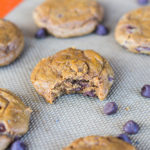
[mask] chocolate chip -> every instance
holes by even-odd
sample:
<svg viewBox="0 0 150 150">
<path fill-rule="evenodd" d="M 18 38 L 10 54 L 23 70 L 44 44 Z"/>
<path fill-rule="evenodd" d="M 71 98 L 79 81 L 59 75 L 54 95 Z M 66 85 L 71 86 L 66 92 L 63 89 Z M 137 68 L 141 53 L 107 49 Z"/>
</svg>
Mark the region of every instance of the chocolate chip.
<svg viewBox="0 0 150 150">
<path fill-rule="evenodd" d="M 142 47 L 140 46 L 135 49 L 139 52 L 142 51 L 146 51 L 144 50 L 149 51 L 150 51 L 150 47 Z"/>
<path fill-rule="evenodd" d="M 132 134 L 137 134 L 140 129 L 139 125 L 135 122 L 132 120 L 128 121 L 123 127 L 123 131 L 124 129 L 125 133 Z"/>
<path fill-rule="evenodd" d="M 93 90 L 83 93 L 84 96 L 96 97 L 95 91 Z"/>
<path fill-rule="evenodd" d="M 0 123 L 0 133 L 7 131 L 6 130 L 5 125 L 2 123 Z"/>
<path fill-rule="evenodd" d="M 98 35 L 103 35 L 103 36 L 108 34 L 109 32 L 108 28 L 101 24 L 100 23 L 97 27 L 96 32 Z"/>
<path fill-rule="evenodd" d="M 131 25 L 128 25 L 127 28 L 128 29 L 133 30 L 131 29 L 135 29 L 135 27 Z"/>
<path fill-rule="evenodd" d="M 81 80 L 79 83 L 79 85 L 83 88 L 87 87 L 88 86 L 88 82 L 84 80 Z"/>
<path fill-rule="evenodd" d="M 133 33 L 136 28 L 137 27 L 131 26 L 133 25 L 129 25 L 125 28 L 127 28 L 127 30 L 129 33 Z"/>
<path fill-rule="evenodd" d="M 114 102 L 108 102 L 104 107 L 103 112 L 107 115 L 111 115 L 116 113 L 118 109 L 118 107 L 116 103 Z"/>
<path fill-rule="evenodd" d="M 128 135 L 124 133 L 122 134 L 121 134 L 117 137 L 120 139 L 130 144 L 132 144 L 131 140 L 128 136 Z"/>
<path fill-rule="evenodd" d="M 27 150 L 27 148 L 26 144 L 22 142 L 19 140 L 18 140 L 14 142 L 11 146 L 10 150 Z"/>
<path fill-rule="evenodd" d="M 74 91 L 76 92 L 81 91 L 81 88 L 75 88 Z"/>
<path fill-rule="evenodd" d="M 58 14 L 58 18 L 62 18 L 64 16 L 62 14 Z"/>
<path fill-rule="evenodd" d="M 39 29 L 35 35 L 36 38 L 39 39 L 45 38 L 48 34 L 46 30 L 47 29 L 42 28 L 40 29 Z"/>
<path fill-rule="evenodd" d="M 150 85 L 144 85 L 141 90 L 141 95 L 145 97 L 150 98 Z"/>
<path fill-rule="evenodd" d="M 110 82 L 114 80 L 114 78 L 112 77 L 108 77 L 108 81 L 110 81 Z"/>
<path fill-rule="evenodd" d="M 137 1 L 140 5 L 144 5 L 148 4 L 149 0 L 137 0 Z"/>
</svg>

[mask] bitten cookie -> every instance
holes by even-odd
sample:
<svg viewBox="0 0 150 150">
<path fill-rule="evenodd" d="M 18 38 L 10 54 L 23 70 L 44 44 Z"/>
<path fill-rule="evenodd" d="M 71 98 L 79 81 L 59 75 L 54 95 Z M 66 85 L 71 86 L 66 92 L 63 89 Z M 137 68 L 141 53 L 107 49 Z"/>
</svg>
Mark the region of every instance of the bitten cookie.
<svg viewBox="0 0 150 150">
<path fill-rule="evenodd" d="M 130 51 L 136 53 L 150 54 L 150 26 L 149 28 L 150 22 L 150 6 L 146 6 L 130 12 L 124 15 L 120 20 L 116 28 L 115 33 L 115 37 L 117 42 L 122 46 L 126 48 Z"/>
<path fill-rule="evenodd" d="M 57 37 L 64 38 L 79 36 L 81 36 L 92 32 L 96 27 L 103 17 L 103 10 L 99 3 L 94 0 L 46 0 L 45 2 L 36 8 L 33 14 L 33 15 L 35 22 L 39 27 L 46 28 L 49 33 Z"/>
<path fill-rule="evenodd" d="M 84 51 L 72 48 L 67 48 L 69 49 L 63 50 L 50 57 L 42 59 L 36 66 L 33 71 L 31 75 L 31 79 L 32 83 L 39 94 L 43 96 L 49 103 L 51 103 L 58 97 L 64 94 L 81 93 L 85 95 L 94 97 L 96 96 L 101 100 L 105 99 L 108 93 L 111 86 L 112 86 L 114 77 L 114 73 L 111 67 L 105 58 L 104 58 L 97 53 L 92 50 L 86 50 Z"/>
<path fill-rule="evenodd" d="M 24 45 L 24 38 L 19 28 L 15 25 L 9 21 L 3 20 L 4 19 L 0 19 L 0 66 L 4 66 L 10 64 L 12 62 L 19 56 L 23 49 Z"/>
<path fill-rule="evenodd" d="M 89 137 L 80 138 L 71 143 L 71 144 L 67 147 L 62 150 L 135 150 L 137 149 L 133 146 L 117 138 L 113 137 L 108 137 L 92 136 L 87 136 Z"/>
<path fill-rule="evenodd" d="M 15 137 L 19 137 L 26 133 L 28 129 L 29 122 L 30 116 L 32 110 L 28 107 L 24 105 L 22 101 L 16 96 L 9 91 L 5 89 L 1 89 L 0 87 L 0 150 L 3 150 L 7 148 L 9 144 L 13 141 Z"/>
</svg>

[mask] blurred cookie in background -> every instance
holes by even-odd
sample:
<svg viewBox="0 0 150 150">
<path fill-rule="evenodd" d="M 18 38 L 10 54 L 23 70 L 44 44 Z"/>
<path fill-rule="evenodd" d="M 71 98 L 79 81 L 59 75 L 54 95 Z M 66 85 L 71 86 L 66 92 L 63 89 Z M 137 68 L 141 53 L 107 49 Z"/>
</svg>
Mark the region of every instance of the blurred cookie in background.
<svg viewBox="0 0 150 150">
<path fill-rule="evenodd" d="M 91 32 L 95 30 L 96 26 L 102 21 L 103 17 L 103 9 L 99 3 L 97 1 L 93 0 L 47 0 L 39 6 L 34 10 L 33 15 L 35 22 L 39 28 L 44 28 L 51 34 L 57 37 L 62 38 L 67 38 L 71 37 L 80 36 L 91 33 Z"/>
<path fill-rule="evenodd" d="M 0 66 L 4 66 L 9 64 L 13 62 L 21 53 L 24 47 L 24 39 L 23 35 L 21 31 L 16 25 L 9 21 L 2 19 L 0 19 Z"/>
<path fill-rule="evenodd" d="M 115 33 L 115 38 L 117 42 L 128 50 L 135 53 L 150 54 L 150 18 L 150 6 L 146 6 L 135 10 L 134 10 L 124 15 L 120 20 L 116 28 Z"/>
</svg>

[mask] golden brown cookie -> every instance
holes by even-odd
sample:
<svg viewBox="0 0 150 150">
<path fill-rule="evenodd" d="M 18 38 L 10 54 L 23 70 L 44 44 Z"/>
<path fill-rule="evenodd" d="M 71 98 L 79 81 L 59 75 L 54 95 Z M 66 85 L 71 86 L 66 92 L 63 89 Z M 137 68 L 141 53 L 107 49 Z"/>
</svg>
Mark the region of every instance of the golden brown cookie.
<svg viewBox="0 0 150 150">
<path fill-rule="evenodd" d="M 62 150 L 135 150 L 137 149 L 133 146 L 117 138 L 113 137 L 108 137 L 92 136 L 87 136 L 89 137 L 80 138 L 71 143 L 71 144 L 67 147 Z"/>
<path fill-rule="evenodd" d="M 46 1 L 36 8 L 33 14 L 35 22 L 39 27 L 46 28 L 49 33 L 57 37 L 64 38 L 79 36 L 81 36 L 92 32 L 96 27 L 103 17 L 103 10 L 99 3 L 94 0 L 48 0 Z"/>
<path fill-rule="evenodd" d="M 92 50 L 86 50 L 84 51 L 72 48 L 67 48 L 69 49 L 63 50 L 50 57 L 42 59 L 36 66 L 33 71 L 31 75 L 31 79 L 32 83 L 39 94 L 43 96 L 49 103 L 53 103 L 54 100 L 58 97 L 64 94 L 81 93 L 85 95 L 94 97 L 96 96 L 101 100 L 105 99 L 113 83 L 114 75 L 113 71 L 107 60 Z"/>
<path fill-rule="evenodd" d="M 3 20 L 5 19 L 0 19 L 0 66 L 4 66 L 10 64 L 12 62 L 19 56 L 23 49 L 24 45 L 24 38 L 19 28 L 15 25 L 9 21 Z"/>
<path fill-rule="evenodd" d="M 4 150 L 13 140 L 15 137 L 19 137 L 26 133 L 27 132 L 30 118 L 31 111 L 32 111 L 29 107 L 25 106 L 21 100 L 16 96 L 9 91 L 5 89 L 1 89 L 0 87 L 0 150 Z"/>
<path fill-rule="evenodd" d="M 124 15 L 120 20 L 116 28 L 115 33 L 115 37 L 117 42 L 122 46 L 126 48 L 130 51 L 136 53 L 150 54 L 150 32 L 149 28 L 150 22 L 150 6 L 146 6 L 130 12 Z"/>
</svg>

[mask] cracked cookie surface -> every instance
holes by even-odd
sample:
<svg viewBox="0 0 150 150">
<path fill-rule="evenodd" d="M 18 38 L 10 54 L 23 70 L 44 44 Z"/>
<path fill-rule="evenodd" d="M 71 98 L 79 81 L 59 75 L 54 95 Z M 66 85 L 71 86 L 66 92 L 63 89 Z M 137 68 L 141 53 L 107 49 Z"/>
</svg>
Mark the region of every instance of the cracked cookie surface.
<svg viewBox="0 0 150 150">
<path fill-rule="evenodd" d="M 136 53 L 150 54 L 150 32 L 149 28 L 150 20 L 150 6 L 146 6 L 130 12 L 124 15 L 120 20 L 116 28 L 115 33 L 115 37 L 117 42 L 122 46 L 126 48 L 130 51 Z"/>
<path fill-rule="evenodd" d="M 39 27 L 46 28 L 49 33 L 57 37 L 64 38 L 77 36 L 81 36 L 92 32 L 96 27 L 103 17 L 103 10 L 99 3 L 94 0 L 67 0 L 47 0 L 35 9 L 33 15 L 35 22 Z"/>
<path fill-rule="evenodd" d="M 0 87 L 0 150 L 4 150 L 13 140 L 15 137 L 19 137 L 26 133 L 27 132 L 30 118 L 30 115 L 32 111 L 29 107 L 25 106 L 21 100 L 16 96 L 9 91 L 5 89 L 1 89 Z"/>
<path fill-rule="evenodd" d="M 105 99 L 113 83 L 114 77 L 114 73 L 111 67 L 105 58 L 104 58 L 94 51 L 92 50 L 86 50 L 84 51 L 72 48 L 67 48 L 69 49 L 63 50 L 50 57 L 42 59 L 36 66 L 33 71 L 31 75 L 31 80 L 37 92 L 45 98 L 49 103 L 54 103 L 52 102 L 56 100 L 56 98 L 64 94 L 82 93 L 83 95 L 88 96 L 97 97 L 101 100 Z"/>
<path fill-rule="evenodd" d="M 89 137 L 80 138 L 71 143 L 68 147 L 67 147 L 62 150 L 135 150 L 137 149 L 133 146 L 117 138 L 113 137 L 109 137 L 93 136 L 87 136 Z"/>
<path fill-rule="evenodd" d="M 19 28 L 15 25 L 9 21 L 2 19 L 0 19 L 0 66 L 4 66 L 10 64 L 12 62 L 19 56 L 23 49 L 24 45 L 24 38 Z"/>
</svg>

